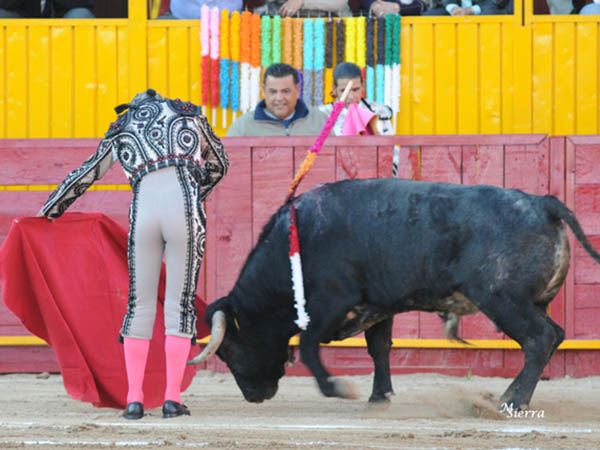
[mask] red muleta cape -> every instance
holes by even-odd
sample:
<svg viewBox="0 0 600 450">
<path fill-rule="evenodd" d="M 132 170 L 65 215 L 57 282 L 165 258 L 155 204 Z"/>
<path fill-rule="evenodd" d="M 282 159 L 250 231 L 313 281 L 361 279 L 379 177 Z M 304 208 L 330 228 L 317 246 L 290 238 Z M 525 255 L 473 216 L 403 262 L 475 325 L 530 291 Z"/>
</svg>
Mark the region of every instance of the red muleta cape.
<svg viewBox="0 0 600 450">
<path fill-rule="evenodd" d="M 126 405 L 127 383 L 123 346 L 118 340 L 123 317 L 126 311 L 129 285 L 127 255 L 127 231 L 111 219 L 99 213 L 65 213 L 62 217 L 52 222 L 44 218 L 23 217 L 15 219 L 0 250 L 0 274 L 4 302 L 31 333 L 46 341 L 54 351 L 61 368 L 65 388 L 73 398 L 102 407 L 122 408 Z M 157 312 L 144 381 L 145 407 L 149 409 L 162 405 L 166 378 L 165 366 L 163 309 L 165 276 L 163 267 L 159 288 Z M 206 303 L 196 296 L 198 319 L 198 340 L 211 332 L 203 321 Z M 187 366 L 182 385 L 182 391 L 189 386 L 196 372 L 196 366 Z M 190 357 L 195 356 L 199 349 L 193 345 Z"/>
</svg>

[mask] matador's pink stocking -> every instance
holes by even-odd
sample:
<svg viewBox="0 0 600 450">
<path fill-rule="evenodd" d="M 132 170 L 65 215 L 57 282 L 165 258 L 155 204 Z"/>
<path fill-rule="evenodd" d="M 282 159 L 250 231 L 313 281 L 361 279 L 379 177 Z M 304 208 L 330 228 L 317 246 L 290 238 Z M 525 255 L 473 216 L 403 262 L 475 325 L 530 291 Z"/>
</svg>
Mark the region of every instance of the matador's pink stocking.
<svg viewBox="0 0 600 450">
<path fill-rule="evenodd" d="M 181 386 L 191 345 L 191 338 L 167 335 L 165 341 L 166 365 L 166 387 L 164 401 L 170 400 L 181 404 Z"/>
<path fill-rule="evenodd" d="M 128 386 L 127 403 L 138 402 L 143 404 L 144 396 L 142 387 L 143 387 L 144 376 L 150 340 L 146 339 L 140 339 L 124 337 L 124 350 L 127 374 Z"/>
</svg>

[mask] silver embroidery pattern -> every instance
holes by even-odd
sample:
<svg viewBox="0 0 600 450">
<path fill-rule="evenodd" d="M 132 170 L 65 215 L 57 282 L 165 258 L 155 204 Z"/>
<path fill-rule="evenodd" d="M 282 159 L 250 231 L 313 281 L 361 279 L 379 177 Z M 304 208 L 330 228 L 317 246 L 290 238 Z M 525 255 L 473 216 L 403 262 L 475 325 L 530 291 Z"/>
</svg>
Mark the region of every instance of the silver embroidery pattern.
<svg viewBox="0 0 600 450">
<path fill-rule="evenodd" d="M 121 334 L 126 335 L 135 311 L 137 297 L 135 289 L 135 266 L 134 262 L 135 238 L 134 233 L 137 214 L 138 182 L 148 173 L 163 168 L 175 166 L 186 206 L 186 222 L 188 245 L 185 257 L 186 272 L 183 291 L 180 300 L 180 332 L 196 336 L 195 296 L 198 276 L 204 251 L 206 218 L 202 202 L 227 171 L 229 163 L 224 147 L 196 105 L 178 100 L 163 99 L 159 96 L 146 96 L 142 101 L 132 102 L 127 110 L 110 127 L 95 153 L 78 168 L 72 171 L 52 194 L 42 209 L 47 217 L 56 218 L 63 214 L 72 203 L 108 171 L 114 161 L 119 161 L 131 185 L 134 194 L 129 213 L 128 257 L 130 280 L 128 311 L 123 321 Z"/>
</svg>

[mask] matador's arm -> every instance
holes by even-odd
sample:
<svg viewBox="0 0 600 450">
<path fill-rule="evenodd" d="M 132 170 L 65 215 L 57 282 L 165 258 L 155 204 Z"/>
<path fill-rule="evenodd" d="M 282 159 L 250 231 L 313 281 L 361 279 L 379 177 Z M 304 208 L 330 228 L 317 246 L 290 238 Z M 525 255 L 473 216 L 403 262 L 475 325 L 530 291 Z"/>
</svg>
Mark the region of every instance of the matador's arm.
<svg viewBox="0 0 600 450">
<path fill-rule="evenodd" d="M 214 132 L 204 116 L 197 116 L 198 124 L 202 133 L 202 144 L 201 155 L 204 160 L 204 164 L 201 171 L 199 194 L 200 199 L 202 202 L 226 173 L 229 165 L 227 154 L 223 145 L 219 138 Z"/>
<path fill-rule="evenodd" d="M 97 151 L 93 154 L 79 167 L 70 173 L 50 196 L 38 214 L 38 216 L 46 216 L 50 218 L 56 218 L 61 216 L 76 199 L 80 196 L 97 180 L 104 176 L 113 163 L 112 148 L 112 141 L 108 139 L 103 139 L 99 144 Z"/>
</svg>

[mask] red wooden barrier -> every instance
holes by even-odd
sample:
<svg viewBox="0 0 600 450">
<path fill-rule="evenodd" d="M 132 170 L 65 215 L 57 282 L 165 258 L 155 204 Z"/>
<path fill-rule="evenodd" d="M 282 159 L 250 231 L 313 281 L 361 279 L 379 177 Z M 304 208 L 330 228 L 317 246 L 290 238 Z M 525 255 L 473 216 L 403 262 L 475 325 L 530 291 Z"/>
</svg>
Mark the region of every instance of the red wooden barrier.
<svg viewBox="0 0 600 450">
<path fill-rule="evenodd" d="M 600 245 L 600 137 L 546 137 L 542 135 L 485 135 L 453 136 L 404 136 L 357 138 L 342 137 L 330 138 L 298 190 L 298 194 L 319 183 L 349 178 L 391 177 L 394 144 L 400 147 L 399 176 L 418 180 L 441 181 L 466 184 L 488 184 L 510 188 L 518 188 L 531 193 L 556 195 L 574 209 L 584 229 L 596 247 Z M 264 223 L 284 200 L 290 182 L 314 138 L 224 138 L 231 162 L 229 173 L 207 200 L 208 224 L 207 248 L 200 294 L 210 301 L 226 294 L 232 286 L 247 255 L 256 241 Z M 76 167 L 94 150 L 98 140 L 6 140 L 0 143 L 1 167 L 0 206 L 0 243 L 15 216 L 36 214 L 50 191 L 22 190 L 58 183 L 70 169 Z M 600 316 L 600 268 L 572 239 L 572 266 L 565 286 L 551 305 L 550 315 L 566 329 L 568 339 L 600 340 L 600 328 L 597 324 Z M 521 351 L 498 349 L 393 348 L 391 360 L 393 372 L 434 371 L 457 375 L 474 374 L 513 377 L 520 369 L 522 361 Z M 101 211 L 126 226 L 130 191 L 98 190 L 89 192 L 72 206 L 73 211 Z M 557 351 L 544 376 L 600 374 L 600 351 L 590 350 Z M 396 316 L 393 330 L 395 339 L 438 339 L 443 338 L 439 318 L 431 313 L 411 312 Z M 334 373 L 368 373 L 372 371 L 371 359 L 364 348 L 327 347 L 322 352 L 325 363 Z M 484 315 L 479 314 L 463 319 L 460 334 L 467 339 L 506 339 Z M 14 317 L 0 303 L 0 337 L 27 334 Z M 102 189 L 114 189 L 113 184 L 125 184 L 126 180 L 119 167 L 113 167 L 105 178 L 98 182 Z M 0 357 L 0 372 L 19 370 L 18 358 L 4 366 Z M 226 370 L 214 357 L 207 365 L 213 370 Z M 289 371 L 294 374 L 307 373 L 301 363 Z M 14 347 L 0 346 L 0 354 L 14 351 Z M 21 370 L 32 370 L 24 365 Z"/>
</svg>

